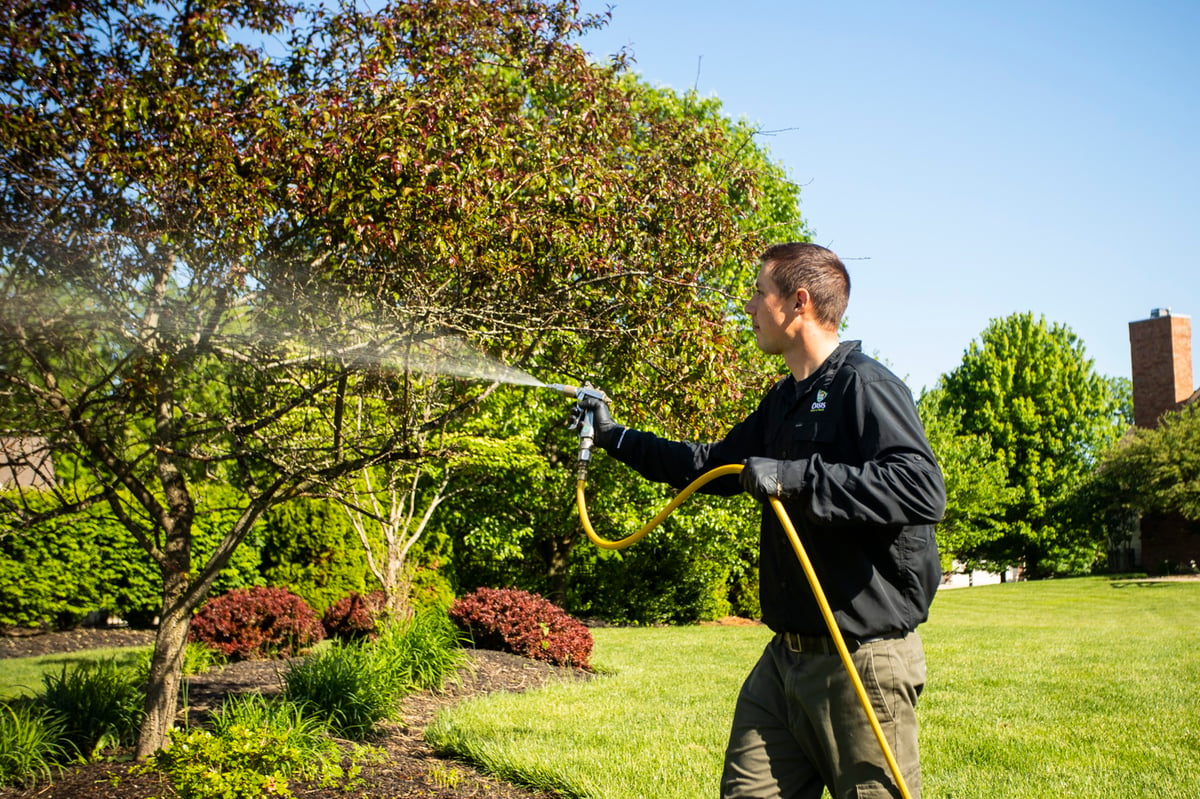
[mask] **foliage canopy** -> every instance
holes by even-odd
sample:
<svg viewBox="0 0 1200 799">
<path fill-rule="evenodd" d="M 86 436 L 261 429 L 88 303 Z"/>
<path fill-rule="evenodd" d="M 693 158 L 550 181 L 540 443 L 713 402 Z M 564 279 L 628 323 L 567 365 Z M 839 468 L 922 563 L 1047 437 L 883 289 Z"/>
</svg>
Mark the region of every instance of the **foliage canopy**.
<svg viewBox="0 0 1200 799">
<path fill-rule="evenodd" d="M 1200 521 L 1200 404 L 1194 402 L 1177 411 L 1164 414 L 1158 426 L 1151 429 L 1135 428 L 1108 453 L 1099 472 L 1099 481 L 1107 487 L 1110 496 L 1146 511 L 1167 514 L 1177 513 L 1189 521 Z"/>
<path fill-rule="evenodd" d="M 1068 327 L 1034 318 L 1033 313 L 1020 313 L 991 321 L 978 342 L 972 341 L 959 367 L 943 378 L 942 411 L 957 417 L 960 432 L 988 440 L 1007 472 L 1007 484 L 1016 494 L 1006 505 L 1002 535 L 994 541 L 989 555 L 996 565 L 1024 564 L 1033 576 L 1079 557 L 1089 560 L 1101 543 L 1096 531 L 1075 527 L 1063 509 L 1071 494 L 1094 468 L 1103 452 L 1123 432 L 1122 401 L 1116 384 L 1096 374 L 1080 340 Z"/>
<path fill-rule="evenodd" d="M 420 383 L 409 369 L 432 337 L 458 333 L 522 368 L 619 384 L 644 411 L 686 426 L 723 403 L 741 401 L 747 379 L 725 355 L 741 340 L 727 313 L 766 238 L 802 237 L 793 186 L 753 143 L 750 127 L 723 119 L 717 103 L 650 89 L 624 74 L 621 60 L 595 65 L 575 42 L 604 19 L 581 16 L 574 1 L 432 0 L 393 3 L 374 13 L 347 2 L 331 10 L 280 0 L 200 0 L 181 6 L 122 0 L 103 4 L 3 4 L 0 111 L 0 417 L 5 435 L 38 438 L 46 454 L 78 464 L 77 479 L 54 489 L 49 510 L 26 494 L 6 502 L 4 512 L 27 522 L 101 506 L 128 530 L 159 574 L 163 604 L 139 756 L 159 747 L 174 711 L 189 619 L 262 513 L 291 498 L 324 491 L 346 475 L 376 464 L 440 457 L 438 431 L 477 390 L 468 384 Z M 213 481 L 234 490 L 221 507 L 228 528 L 212 550 L 196 557 L 197 486 Z"/>
</svg>

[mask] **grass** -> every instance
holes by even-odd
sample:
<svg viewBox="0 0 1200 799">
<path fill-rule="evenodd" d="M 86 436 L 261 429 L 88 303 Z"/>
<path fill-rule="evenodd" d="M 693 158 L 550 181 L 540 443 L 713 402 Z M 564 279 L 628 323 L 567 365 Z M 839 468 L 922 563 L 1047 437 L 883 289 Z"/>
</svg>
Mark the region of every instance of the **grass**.
<svg viewBox="0 0 1200 799">
<path fill-rule="evenodd" d="M 1200 583 L 1115 583 L 1099 578 L 990 586 L 943 592 L 934 604 L 931 621 L 922 627 L 931 679 L 920 705 L 924 796 L 958 799 L 1058 797 L 1193 797 L 1200 777 Z M 590 682 L 557 685 L 519 695 L 496 693 L 444 711 L 428 733 L 436 744 L 470 756 L 506 778 L 580 797 L 700 797 L 714 794 L 735 693 L 769 635 L 762 627 L 595 629 L 594 662 L 603 675 Z M 135 663 L 146 654 L 135 650 L 96 650 L 38 658 L 6 660 L 0 679 L 0 697 L 28 696 L 41 688 L 43 673 L 60 673 L 64 666 L 116 657 Z"/>
<path fill-rule="evenodd" d="M 3 673 L 0 677 L 0 702 L 25 697 L 31 697 L 43 690 L 43 675 L 60 673 L 64 668 L 72 668 L 100 660 L 111 660 L 119 665 L 137 667 L 149 656 L 150 647 L 117 647 L 25 658 L 3 659 Z"/>
<path fill-rule="evenodd" d="M 0 705 L 0 785 L 19 784 L 31 784 L 41 780 L 50 780 L 54 772 L 54 764 L 64 759 L 67 753 L 59 741 L 63 731 L 61 722 L 49 715 L 44 708 L 38 708 L 29 703 L 21 703 L 14 705 Z"/>
<path fill-rule="evenodd" d="M 1194 797 L 1200 778 L 1200 583 L 1111 583 L 1101 578 L 1006 585 L 948 593 L 939 598 L 925 636 L 932 680 L 921 712 L 924 771 L 934 796 L 1107 797 Z"/>
<path fill-rule="evenodd" d="M 557 789 L 576 797 L 706 797 L 714 794 L 737 687 L 769 637 L 764 628 L 683 627 L 677 628 L 594 630 L 593 662 L 605 675 L 589 682 L 555 685 L 524 694 L 497 694 L 461 704 L 440 714 L 427 733 L 432 743 L 472 758 L 507 779 L 545 789 Z"/>
<path fill-rule="evenodd" d="M 951 799 L 1082 797 L 1195 797 L 1200 772 L 1200 583 L 1123 584 L 1093 578 L 991 586 L 942 592 L 923 628 L 930 682 L 920 704 L 924 796 Z M 735 692 L 769 636 L 762 628 L 595 629 L 594 662 L 607 674 L 591 683 L 558 685 L 520 695 L 492 694 L 442 712 L 427 734 L 436 745 L 469 757 L 508 779 L 577 796 L 615 799 L 654 796 L 666 799 L 710 796 L 715 792 Z"/>
<path fill-rule="evenodd" d="M 3 659 L 3 672 L 0 676 L 0 703 L 24 697 L 31 697 L 43 691 L 45 675 L 57 674 L 64 669 L 71 669 L 98 661 L 111 661 L 119 666 L 144 670 L 148 669 L 152 646 L 137 646 L 96 649 L 24 658 Z M 224 663 L 224 659 L 221 654 L 199 643 L 189 642 L 186 647 L 184 661 L 184 675 L 201 674 Z M 329 643 L 323 641 L 317 648 Z"/>
</svg>

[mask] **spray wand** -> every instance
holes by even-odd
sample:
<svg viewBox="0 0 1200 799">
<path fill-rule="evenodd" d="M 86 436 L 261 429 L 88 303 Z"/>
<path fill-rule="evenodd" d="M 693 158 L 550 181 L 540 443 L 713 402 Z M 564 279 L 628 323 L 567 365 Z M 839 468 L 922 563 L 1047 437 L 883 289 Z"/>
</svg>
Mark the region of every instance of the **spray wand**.
<svg viewBox="0 0 1200 799">
<path fill-rule="evenodd" d="M 573 408 L 568 423 L 568 429 L 579 429 L 579 446 L 577 480 L 580 485 L 585 481 L 594 441 L 594 413 L 590 410 L 585 410 L 580 403 L 586 398 L 595 398 L 605 402 L 610 401 L 605 393 L 586 383 L 582 386 L 558 384 L 549 384 L 545 387 L 575 399 L 577 403 Z"/>
<path fill-rule="evenodd" d="M 578 404 L 587 398 L 597 398 L 607 403 L 609 399 L 604 393 L 588 384 L 581 386 L 549 384 L 545 387 L 577 400 L 567 426 L 571 429 L 578 429 L 580 441 L 576 487 L 576 501 L 581 523 L 589 539 L 598 547 L 609 550 L 623 549 L 635 543 L 660 524 L 694 492 L 716 478 L 742 472 L 743 464 L 731 464 L 717 467 L 700 476 L 682 490 L 652 519 L 631 535 L 616 541 L 601 538 L 595 531 L 587 515 L 585 495 L 586 474 L 594 441 L 594 413 Z M 770 496 L 769 500 L 800 563 L 848 676 L 900 791 L 902 799 L 912 799 L 908 788 L 873 708 L 810 559 L 786 510 L 779 499 Z"/>
</svg>

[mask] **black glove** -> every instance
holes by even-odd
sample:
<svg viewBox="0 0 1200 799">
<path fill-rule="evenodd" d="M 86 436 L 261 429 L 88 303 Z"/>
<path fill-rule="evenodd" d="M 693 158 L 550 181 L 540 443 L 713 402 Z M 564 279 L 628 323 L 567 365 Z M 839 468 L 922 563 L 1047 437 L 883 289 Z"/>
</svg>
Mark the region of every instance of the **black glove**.
<svg viewBox="0 0 1200 799">
<path fill-rule="evenodd" d="M 758 502 L 766 502 L 769 496 L 778 498 L 782 496 L 781 474 L 783 462 L 779 460 L 762 457 L 750 457 L 745 460 L 743 469 L 740 475 L 740 483 L 743 489 L 754 497 Z"/>
<path fill-rule="evenodd" d="M 588 395 L 580 400 L 578 404 L 585 411 L 591 411 L 593 415 L 594 439 L 595 444 L 603 448 L 607 448 L 609 444 L 614 443 L 619 437 L 624 428 L 613 421 L 606 402 L 598 397 Z"/>
</svg>

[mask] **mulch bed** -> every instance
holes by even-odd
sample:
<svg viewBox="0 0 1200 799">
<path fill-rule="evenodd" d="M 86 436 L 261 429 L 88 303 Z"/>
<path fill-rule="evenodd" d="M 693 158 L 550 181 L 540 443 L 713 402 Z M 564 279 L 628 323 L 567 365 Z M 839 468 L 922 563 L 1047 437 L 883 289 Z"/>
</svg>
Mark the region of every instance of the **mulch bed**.
<svg viewBox="0 0 1200 799">
<path fill-rule="evenodd" d="M 495 797 L 499 799 L 553 799 L 554 795 L 510 785 L 483 774 L 470 765 L 439 757 L 424 740 L 423 730 L 441 707 L 470 697 L 498 691 L 522 691 L 552 682 L 589 679 L 589 673 L 542 663 L 500 652 L 472 649 L 468 664 L 443 691 L 415 693 L 404 700 L 400 722 L 385 726 L 369 743 L 384 753 L 381 758 L 362 767 L 363 784 L 348 791 L 295 784 L 292 791 L 298 799 L 410 799 L 466 799 L 470 797 Z M 68 768 L 51 783 L 24 789 L 0 788 L 0 799 L 143 799 L 172 795 L 160 775 L 133 774 L 130 762 L 108 762 Z M 188 679 L 186 707 L 181 712 L 197 723 L 231 693 L 254 691 L 271 694 L 279 690 L 280 661 L 240 662 Z M 0 635 L 0 658 L 56 654 L 105 647 L 146 645 L 153 642 L 152 631 L 113 629 L 88 629 L 63 632 Z"/>
</svg>

